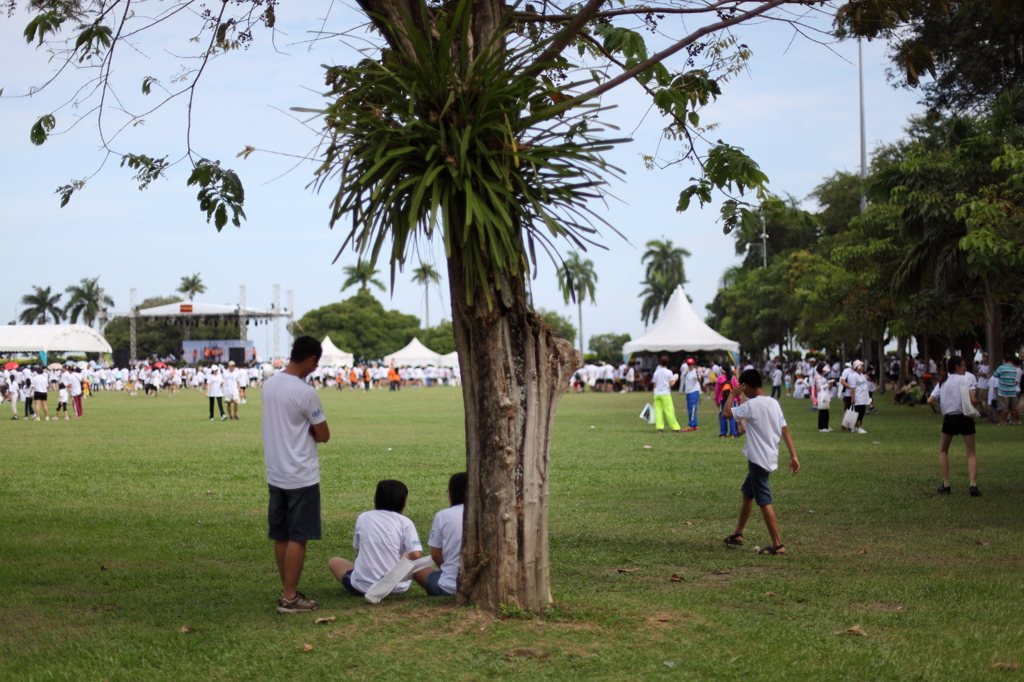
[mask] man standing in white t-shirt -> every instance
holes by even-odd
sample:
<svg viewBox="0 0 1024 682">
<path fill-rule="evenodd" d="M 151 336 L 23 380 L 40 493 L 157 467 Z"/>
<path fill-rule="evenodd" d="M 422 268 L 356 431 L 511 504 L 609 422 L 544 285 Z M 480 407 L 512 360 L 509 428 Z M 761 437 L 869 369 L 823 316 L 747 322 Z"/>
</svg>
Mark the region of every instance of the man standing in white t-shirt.
<svg viewBox="0 0 1024 682">
<path fill-rule="evenodd" d="M 321 344 L 312 337 L 302 336 L 295 340 L 288 367 L 265 382 L 262 392 L 263 404 L 262 432 L 269 497 L 268 513 L 269 537 L 275 541 L 275 556 L 283 588 L 277 604 L 277 613 L 299 613 L 315 610 L 319 605 L 297 590 L 304 563 L 307 541 L 321 539 L 319 468 L 317 444 L 329 442 L 330 434 L 320 400 L 315 390 L 306 383 L 305 378 L 317 368 L 322 352 Z"/>
</svg>

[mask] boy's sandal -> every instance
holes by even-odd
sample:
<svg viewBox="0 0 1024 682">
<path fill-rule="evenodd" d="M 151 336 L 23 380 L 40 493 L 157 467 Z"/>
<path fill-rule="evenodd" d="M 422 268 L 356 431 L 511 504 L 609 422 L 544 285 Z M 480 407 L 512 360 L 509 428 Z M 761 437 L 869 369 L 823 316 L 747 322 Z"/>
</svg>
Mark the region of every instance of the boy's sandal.
<svg viewBox="0 0 1024 682">
<path fill-rule="evenodd" d="M 779 551 L 785 549 L 783 544 L 776 546 L 767 546 L 759 550 L 758 553 L 760 555 L 783 555 L 786 553 L 783 551 Z"/>
<path fill-rule="evenodd" d="M 733 546 L 743 546 L 743 534 L 734 534 L 725 538 L 723 541 L 726 545 Z"/>
</svg>

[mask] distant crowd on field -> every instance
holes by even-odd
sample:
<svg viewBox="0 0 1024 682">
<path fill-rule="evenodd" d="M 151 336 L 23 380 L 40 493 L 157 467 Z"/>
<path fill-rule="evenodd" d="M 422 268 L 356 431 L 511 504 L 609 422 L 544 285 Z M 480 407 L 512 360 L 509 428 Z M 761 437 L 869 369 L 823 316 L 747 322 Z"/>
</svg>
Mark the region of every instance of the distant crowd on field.
<svg viewBox="0 0 1024 682">
<path fill-rule="evenodd" d="M 267 378 L 283 371 L 283 363 L 262 362 L 243 367 L 234 363 L 177 367 L 164 361 L 143 361 L 122 368 L 105 366 L 96 361 L 27 365 L 11 362 L 0 368 L 0 404 L 8 403 L 12 411 L 12 420 L 19 419 L 18 402 L 22 402 L 25 420 L 57 420 L 61 411 L 66 419 L 83 417 L 82 400 L 102 392 L 123 392 L 133 396 L 142 394 L 148 397 L 171 396 L 184 389 L 204 391 L 210 402 L 209 419 L 215 420 L 215 406 L 219 409 L 221 420 L 239 420 L 238 405 L 247 403 L 246 390 L 249 386 L 262 386 Z M 429 366 L 385 366 L 382 362 L 357 365 L 318 366 L 302 380 L 315 389 L 335 388 L 366 391 L 386 387 L 393 391 L 406 387 L 461 386 L 460 368 Z M 51 394 L 56 394 L 57 403 L 51 416 Z M 69 417 L 67 407 L 73 405 L 74 414 Z"/>
</svg>

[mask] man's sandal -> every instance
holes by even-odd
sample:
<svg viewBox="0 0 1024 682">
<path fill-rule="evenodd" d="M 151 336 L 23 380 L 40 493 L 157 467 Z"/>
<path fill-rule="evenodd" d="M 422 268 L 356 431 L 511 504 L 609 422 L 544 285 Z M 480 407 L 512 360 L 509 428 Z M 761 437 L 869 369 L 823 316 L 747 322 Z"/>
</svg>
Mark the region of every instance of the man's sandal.
<svg viewBox="0 0 1024 682">
<path fill-rule="evenodd" d="M 743 546 L 743 534 L 732 534 L 724 539 L 723 541 L 726 545 L 731 546 Z"/>
<path fill-rule="evenodd" d="M 758 553 L 760 555 L 783 555 L 786 553 L 783 551 L 779 551 L 785 549 L 783 544 L 776 546 L 767 546 L 759 550 Z"/>
</svg>

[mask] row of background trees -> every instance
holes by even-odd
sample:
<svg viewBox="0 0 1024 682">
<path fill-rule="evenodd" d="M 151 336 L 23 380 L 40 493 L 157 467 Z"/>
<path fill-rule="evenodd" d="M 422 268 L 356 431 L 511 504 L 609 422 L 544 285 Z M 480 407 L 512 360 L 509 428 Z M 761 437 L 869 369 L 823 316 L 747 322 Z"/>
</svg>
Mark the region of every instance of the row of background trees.
<svg viewBox="0 0 1024 682">
<path fill-rule="evenodd" d="M 813 215 L 800 211 L 793 196 L 776 210 L 763 212 L 767 231 L 767 267 L 762 267 L 761 223 L 749 221 L 735 232 L 736 255 L 746 255 L 743 263 L 724 272 L 717 297 L 708 305 L 710 326 L 762 356 L 796 346 L 875 358 L 886 343 L 896 338 L 899 357 L 905 356 L 912 337 L 922 354 L 936 359 L 946 352 L 972 355 L 977 344 L 998 360 L 1005 347 L 1018 350 L 1024 343 L 1024 279 L 1019 275 L 1024 261 L 1024 59 L 1015 47 L 1024 23 L 1017 14 L 1001 14 L 988 3 L 954 3 L 949 14 L 917 12 L 905 31 L 905 46 L 892 50 L 894 77 L 900 75 L 902 50 L 926 48 L 936 56 L 935 79 L 922 88 L 926 114 L 909 119 L 904 139 L 875 150 L 866 180 L 842 171 L 822 181 L 809 196 L 820 208 Z M 863 193 L 870 201 L 863 213 L 859 202 Z"/>
</svg>

